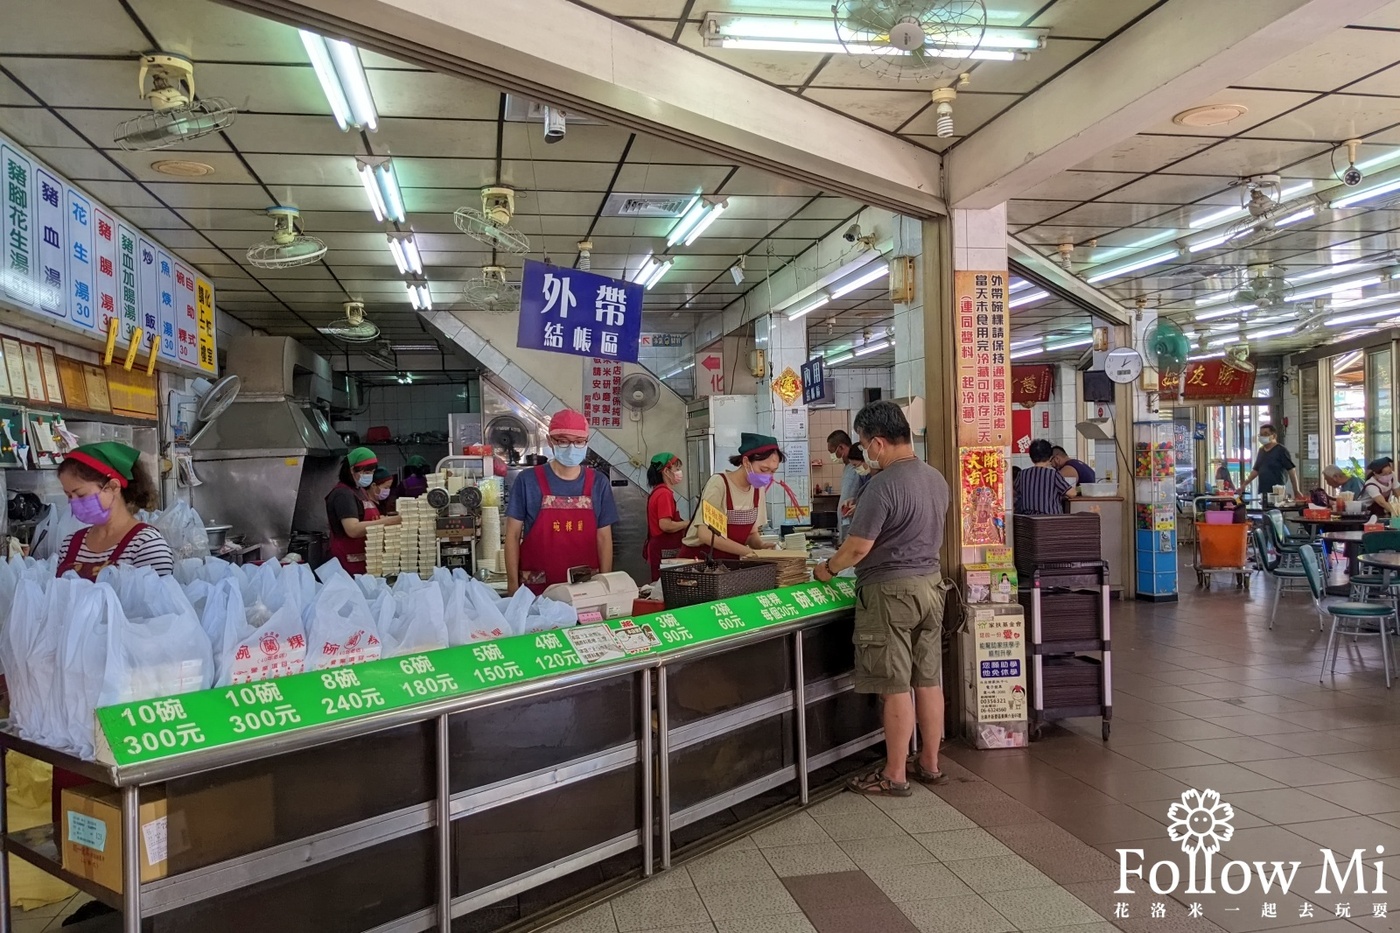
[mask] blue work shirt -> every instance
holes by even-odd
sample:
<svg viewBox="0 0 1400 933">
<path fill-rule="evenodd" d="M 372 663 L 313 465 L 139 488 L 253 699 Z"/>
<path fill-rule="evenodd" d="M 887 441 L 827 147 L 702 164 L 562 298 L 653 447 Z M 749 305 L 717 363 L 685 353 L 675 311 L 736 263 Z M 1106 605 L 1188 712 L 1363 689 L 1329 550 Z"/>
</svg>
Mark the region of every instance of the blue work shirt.
<svg viewBox="0 0 1400 933">
<path fill-rule="evenodd" d="M 511 489 L 506 513 L 508 518 L 516 518 L 524 523 L 524 533 L 528 534 L 542 507 L 543 493 L 533 468 L 520 473 Z M 594 512 L 598 528 L 608 527 L 618 522 L 618 514 L 612 493 L 609 478 L 600 472 L 594 471 L 595 477 L 591 494 Z M 584 469 L 576 480 L 568 481 L 561 479 L 547 463 L 544 468 L 548 473 L 548 481 L 552 495 L 559 497 L 576 497 L 584 495 L 584 484 L 588 469 Z"/>
</svg>

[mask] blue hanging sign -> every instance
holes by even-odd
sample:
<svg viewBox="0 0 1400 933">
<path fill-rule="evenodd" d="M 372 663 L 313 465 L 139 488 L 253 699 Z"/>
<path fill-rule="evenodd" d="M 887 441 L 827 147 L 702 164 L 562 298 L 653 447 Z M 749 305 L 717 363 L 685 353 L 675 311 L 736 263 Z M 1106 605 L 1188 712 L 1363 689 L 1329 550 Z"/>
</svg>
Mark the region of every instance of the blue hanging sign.
<svg viewBox="0 0 1400 933">
<path fill-rule="evenodd" d="M 802 399 L 805 405 L 825 398 L 825 381 L 824 360 L 820 357 L 808 361 L 801 366 L 802 390 Z"/>
<path fill-rule="evenodd" d="M 523 267 L 517 347 L 637 363 L 641 328 L 643 286 L 575 269 L 565 268 L 527 259 Z"/>
</svg>

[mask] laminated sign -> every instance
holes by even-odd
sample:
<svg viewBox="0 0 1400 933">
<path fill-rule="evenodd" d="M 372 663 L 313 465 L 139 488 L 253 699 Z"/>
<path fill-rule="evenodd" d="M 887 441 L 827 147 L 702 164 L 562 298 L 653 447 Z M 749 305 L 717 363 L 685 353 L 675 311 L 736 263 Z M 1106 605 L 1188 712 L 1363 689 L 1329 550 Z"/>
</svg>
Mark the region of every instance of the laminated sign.
<svg viewBox="0 0 1400 933">
<path fill-rule="evenodd" d="M 527 259 L 523 266 L 517 347 L 624 362 L 638 362 L 644 288 L 639 284 L 617 280 L 581 270 L 565 268 Z"/>
</svg>

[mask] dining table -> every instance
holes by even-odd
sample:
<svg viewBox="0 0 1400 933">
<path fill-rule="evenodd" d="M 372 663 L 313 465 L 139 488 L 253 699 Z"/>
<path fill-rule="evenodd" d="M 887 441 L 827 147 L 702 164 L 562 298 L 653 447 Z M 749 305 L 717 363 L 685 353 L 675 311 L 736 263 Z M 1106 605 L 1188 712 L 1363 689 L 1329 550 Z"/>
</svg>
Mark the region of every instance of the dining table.
<svg viewBox="0 0 1400 933">
<path fill-rule="evenodd" d="M 1347 595 L 1349 591 L 1349 578 L 1358 574 L 1361 545 L 1365 532 L 1359 528 L 1354 530 L 1329 531 L 1323 532 L 1320 536 L 1327 544 L 1341 546 L 1347 559 L 1346 580 L 1339 580 L 1328 574 L 1327 589 L 1330 595 Z"/>
</svg>

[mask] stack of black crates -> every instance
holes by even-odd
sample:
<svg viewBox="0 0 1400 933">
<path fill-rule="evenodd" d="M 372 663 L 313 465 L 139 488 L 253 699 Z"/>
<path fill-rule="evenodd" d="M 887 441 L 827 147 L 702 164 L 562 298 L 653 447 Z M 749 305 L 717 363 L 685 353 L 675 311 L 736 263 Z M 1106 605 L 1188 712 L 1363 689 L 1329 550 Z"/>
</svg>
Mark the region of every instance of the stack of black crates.
<svg viewBox="0 0 1400 933">
<path fill-rule="evenodd" d="M 1108 567 L 1101 554 L 1099 517 L 1095 512 L 1067 515 L 1015 515 L 1014 520 L 1014 555 L 1019 578 L 1019 596 L 1027 623 L 1027 658 L 1031 738 L 1037 738 L 1047 722 L 1078 717 L 1101 717 L 1103 739 L 1108 740 L 1112 707 L 1110 623 L 1110 587 Z"/>
</svg>

